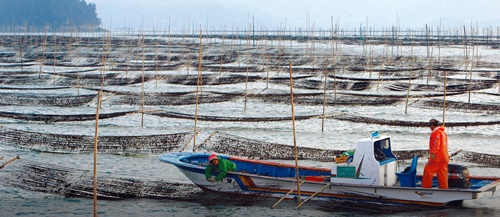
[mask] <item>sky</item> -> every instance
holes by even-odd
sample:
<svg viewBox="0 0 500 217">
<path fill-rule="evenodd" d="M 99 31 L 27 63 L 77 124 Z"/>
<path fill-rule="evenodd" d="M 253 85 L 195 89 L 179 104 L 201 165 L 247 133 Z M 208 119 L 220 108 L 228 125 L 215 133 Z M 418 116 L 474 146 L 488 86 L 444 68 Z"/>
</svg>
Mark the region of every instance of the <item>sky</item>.
<svg viewBox="0 0 500 217">
<path fill-rule="evenodd" d="M 345 28 L 359 28 L 360 26 L 374 28 L 397 26 L 404 28 L 423 28 L 427 25 L 434 27 L 441 26 L 445 27 L 476 26 L 497 28 L 500 24 L 500 1 L 496 0 L 342 0 L 310 0 L 306 1 L 292 0 L 86 0 L 96 4 L 98 15 L 102 19 L 104 28 L 164 29 L 170 25 L 173 28 L 203 28 L 218 29 L 247 28 L 252 22 L 255 29 L 299 28 L 306 29 L 330 29 L 332 25 L 332 18 L 335 25 Z"/>
</svg>

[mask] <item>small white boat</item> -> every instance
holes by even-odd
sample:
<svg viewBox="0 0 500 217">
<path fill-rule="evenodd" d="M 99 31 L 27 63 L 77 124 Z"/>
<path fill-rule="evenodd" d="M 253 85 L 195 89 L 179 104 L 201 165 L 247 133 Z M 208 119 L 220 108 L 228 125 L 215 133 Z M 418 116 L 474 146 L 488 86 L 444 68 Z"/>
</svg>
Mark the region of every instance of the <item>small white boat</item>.
<svg viewBox="0 0 500 217">
<path fill-rule="evenodd" d="M 417 175 L 417 157 L 413 158 L 412 164 L 408 171 L 398 171 L 397 159 L 392 150 L 390 137 L 381 137 L 377 135 L 359 141 L 353 155 L 350 156 L 346 162 L 336 162 L 332 168 L 320 168 L 299 166 L 300 190 L 301 198 L 311 197 L 315 200 L 341 200 L 372 203 L 387 205 L 405 205 L 444 206 L 448 204 L 459 204 L 463 201 L 477 199 L 487 192 L 495 192 L 500 184 L 500 177 L 470 176 L 466 167 L 455 164 L 449 164 L 449 189 L 425 188 L 420 187 L 421 176 Z M 209 183 L 205 177 L 205 168 L 208 163 L 208 153 L 201 153 L 180 152 L 160 155 L 161 162 L 173 164 L 188 178 L 202 189 L 234 194 L 252 194 L 280 198 L 284 197 L 292 199 L 298 197 L 296 171 L 295 165 L 259 160 L 255 160 L 223 155 L 219 156 L 233 161 L 237 167 L 236 172 L 228 172 L 226 177 L 221 182 Z M 211 175 L 217 175 L 217 172 Z"/>
</svg>

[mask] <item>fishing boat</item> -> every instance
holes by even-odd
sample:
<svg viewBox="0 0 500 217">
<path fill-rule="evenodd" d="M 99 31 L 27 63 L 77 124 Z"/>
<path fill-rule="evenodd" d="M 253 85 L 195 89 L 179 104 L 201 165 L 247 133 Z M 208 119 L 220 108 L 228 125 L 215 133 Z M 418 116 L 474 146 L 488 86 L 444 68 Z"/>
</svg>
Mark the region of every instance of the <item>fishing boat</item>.
<svg viewBox="0 0 500 217">
<path fill-rule="evenodd" d="M 421 173 L 417 173 L 418 156 L 413 157 L 411 165 L 403 170 L 399 168 L 397 158 L 392 152 L 391 137 L 375 135 L 358 141 L 356 148 L 351 155 L 336 158 L 332 168 L 298 166 L 271 161 L 257 160 L 225 155 L 218 156 L 235 162 L 237 169 L 233 172 L 228 172 L 225 178 L 221 181 L 213 183 L 207 181 L 205 177 L 205 168 L 208 163 L 208 153 L 195 153 L 187 152 L 167 153 L 160 156 L 160 161 L 175 165 L 185 176 L 202 189 L 231 194 L 244 194 L 293 199 L 299 197 L 317 200 L 340 200 L 358 202 L 374 203 L 384 205 L 413 205 L 438 207 L 450 204 L 460 204 L 465 200 L 471 200 L 478 199 L 486 193 L 494 193 L 500 184 L 500 177 L 482 176 L 470 176 L 467 167 L 457 164 L 449 164 L 449 189 L 431 188 L 421 188 Z M 217 170 L 211 175 L 218 175 Z M 297 170 L 300 178 L 296 179 Z M 433 180 L 436 187 L 438 180 Z"/>
</svg>

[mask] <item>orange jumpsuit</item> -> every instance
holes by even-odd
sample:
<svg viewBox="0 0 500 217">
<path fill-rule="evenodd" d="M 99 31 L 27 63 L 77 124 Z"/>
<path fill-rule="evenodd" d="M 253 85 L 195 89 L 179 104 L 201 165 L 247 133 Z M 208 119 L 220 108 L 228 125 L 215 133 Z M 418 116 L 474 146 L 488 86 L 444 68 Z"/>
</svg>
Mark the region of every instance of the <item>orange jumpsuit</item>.
<svg viewBox="0 0 500 217">
<path fill-rule="evenodd" d="M 432 181 L 434 174 L 437 174 L 439 184 L 439 188 L 446 189 L 448 188 L 448 165 L 449 161 L 448 146 L 448 136 L 444 131 L 444 127 L 440 126 L 434 129 L 430 136 L 429 146 L 430 154 L 430 158 L 425 166 L 422 181 L 422 188 L 432 188 Z"/>
</svg>

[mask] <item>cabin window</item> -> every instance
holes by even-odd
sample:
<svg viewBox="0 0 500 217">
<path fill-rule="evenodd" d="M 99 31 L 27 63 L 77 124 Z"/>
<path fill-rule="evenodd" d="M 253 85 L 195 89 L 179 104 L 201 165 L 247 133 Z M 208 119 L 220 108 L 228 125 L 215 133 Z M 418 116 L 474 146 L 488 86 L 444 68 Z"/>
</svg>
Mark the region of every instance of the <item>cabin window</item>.
<svg viewBox="0 0 500 217">
<path fill-rule="evenodd" d="M 374 142 L 374 155 L 376 160 L 380 162 L 383 162 L 395 160 L 395 157 L 392 152 L 391 148 L 390 139 L 388 138 L 386 139 L 385 139 L 377 141 Z"/>
</svg>

